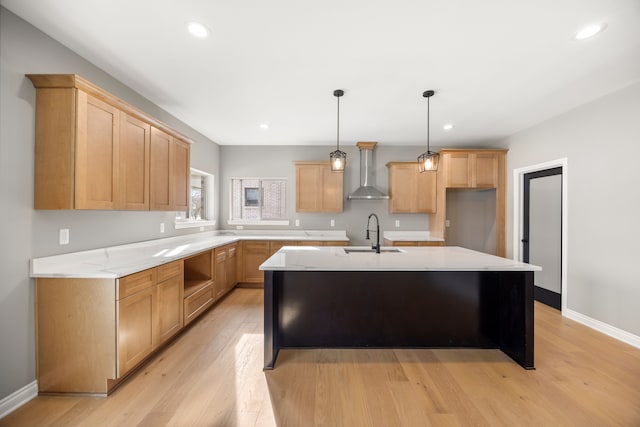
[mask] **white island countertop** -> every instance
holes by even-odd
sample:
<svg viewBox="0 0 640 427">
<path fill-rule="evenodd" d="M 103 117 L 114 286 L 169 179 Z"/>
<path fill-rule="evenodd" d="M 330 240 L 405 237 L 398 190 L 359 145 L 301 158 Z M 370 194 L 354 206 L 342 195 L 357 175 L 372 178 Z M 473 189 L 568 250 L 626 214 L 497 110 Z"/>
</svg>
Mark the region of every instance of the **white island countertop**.
<svg viewBox="0 0 640 427">
<path fill-rule="evenodd" d="M 244 231 L 223 230 L 217 231 L 191 234 L 136 243 L 32 259 L 30 267 L 30 277 L 66 278 L 118 278 L 196 254 L 200 252 L 242 240 L 337 241 L 349 241 L 346 232 L 337 230 L 325 231 Z"/>
<path fill-rule="evenodd" d="M 371 249 L 368 247 L 283 247 L 260 266 L 260 270 L 295 271 L 542 271 L 541 267 L 459 247 L 405 247 L 399 248 L 383 247 L 380 254 L 368 252 L 354 252 L 348 253 L 344 250 Z"/>
</svg>

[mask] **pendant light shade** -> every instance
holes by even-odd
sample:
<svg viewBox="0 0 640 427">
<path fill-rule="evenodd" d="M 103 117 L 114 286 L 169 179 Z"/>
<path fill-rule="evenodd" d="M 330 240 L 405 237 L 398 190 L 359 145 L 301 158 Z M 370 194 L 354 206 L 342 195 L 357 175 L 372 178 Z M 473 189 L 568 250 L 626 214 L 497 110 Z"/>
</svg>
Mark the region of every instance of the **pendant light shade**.
<svg viewBox="0 0 640 427">
<path fill-rule="evenodd" d="M 420 173 L 430 171 L 437 171 L 439 162 L 439 154 L 436 152 L 431 152 L 429 144 L 429 112 L 429 99 L 436 93 L 432 90 L 428 90 L 423 93 L 423 97 L 427 97 L 427 151 L 418 156 L 418 164 Z"/>
<path fill-rule="evenodd" d="M 330 153 L 330 158 L 331 168 L 332 172 L 344 172 L 345 167 L 346 163 L 346 153 L 340 150 L 339 145 L 340 102 L 340 97 L 344 96 L 344 91 L 339 89 L 334 90 L 333 94 L 337 99 L 337 149 Z"/>
</svg>

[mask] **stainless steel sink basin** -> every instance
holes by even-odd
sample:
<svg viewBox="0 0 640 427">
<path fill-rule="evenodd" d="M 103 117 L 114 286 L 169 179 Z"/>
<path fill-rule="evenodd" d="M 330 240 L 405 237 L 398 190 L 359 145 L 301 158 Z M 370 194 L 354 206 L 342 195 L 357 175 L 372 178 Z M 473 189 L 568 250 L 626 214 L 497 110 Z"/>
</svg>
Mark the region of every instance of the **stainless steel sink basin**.
<svg viewBox="0 0 640 427">
<path fill-rule="evenodd" d="M 373 253 L 377 252 L 373 249 L 369 248 L 344 248 L 344 250 L 346 254 L 357 253 Z M 395 248 L 391 248 L 387 249 L 381 249 L 380 252 L 383 253 L 402 253 L 403 251 L 399 249 Z"/>
</svg>

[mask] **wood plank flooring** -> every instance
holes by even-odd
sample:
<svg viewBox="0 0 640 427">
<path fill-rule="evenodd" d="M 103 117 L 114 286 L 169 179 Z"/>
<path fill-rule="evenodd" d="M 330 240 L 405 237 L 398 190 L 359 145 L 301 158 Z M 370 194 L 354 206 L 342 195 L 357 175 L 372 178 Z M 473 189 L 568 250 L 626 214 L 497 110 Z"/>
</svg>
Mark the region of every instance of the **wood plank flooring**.
<svg viewBox="0 0 640 427">
<path fill-rule="evenodd" d="M 498 350 L 351 350 L 282 350 L 274 371 L 263 372 L 262 289 L 236 289 L 139 371 L 108 398 L 40 396 L 0 420 L 1 426 L 328 426 L 640 426 L 640 351 L 561 316 L 556 310 L 535 303 L 535 371 L 526 371 Z"/>
</svg>

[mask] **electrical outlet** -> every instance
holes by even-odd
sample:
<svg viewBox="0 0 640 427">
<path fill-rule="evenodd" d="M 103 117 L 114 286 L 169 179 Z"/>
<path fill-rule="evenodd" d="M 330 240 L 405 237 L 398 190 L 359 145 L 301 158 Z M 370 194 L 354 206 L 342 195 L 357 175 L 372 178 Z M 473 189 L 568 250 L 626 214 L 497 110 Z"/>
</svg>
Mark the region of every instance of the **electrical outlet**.
<svg viewBox="0 0 640 427">
<path fill-rule="evenodd" d="M 398 227 L 400 227 L 400 222 L 399 220 L 395 220 L 395 225 L 396 229 Z"/>
<path fill-rule="evenodd" d="M 245 227 L 241 225 L 237 225 L 236 228 L 238 230 L 243 230 L 244 228 Z"/>
<path fill-rule="evenodd" d="M 445 227 L 450 227 L 450 220 L 447 219 L 445 222 Z"/>
<path fill-rule="evenodd" d="M 69 229 L 60 229 L 59 232 L 59 244 L 61 245 L 65 245 L 69 244 L 70 239 L 69 238 Z"/>
<path fill-rule="evenodd" d="M 330 225 L 331 227 L 335 227 L 335 220 L 333 219 L 330 220 Z"/>
<path fill-rule="evenodd" d="M 165 223 L 160 223 L 160 233 L 164 233 L 165 231 Z"/>
<path fill-rule="evenodd" d="M 300 226 L 300 221 L 301 220 L 297 219 L 295 221 L 295 226 L 298 227 Z"/>
</svg>

